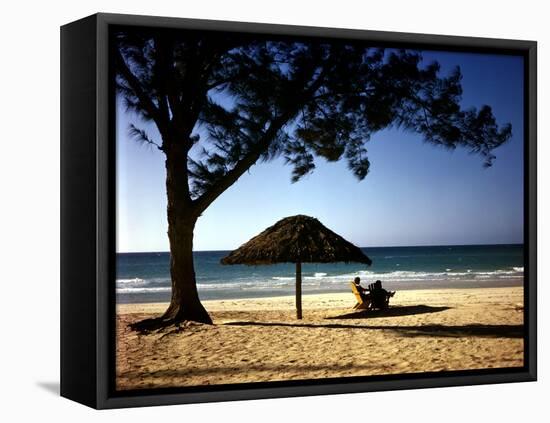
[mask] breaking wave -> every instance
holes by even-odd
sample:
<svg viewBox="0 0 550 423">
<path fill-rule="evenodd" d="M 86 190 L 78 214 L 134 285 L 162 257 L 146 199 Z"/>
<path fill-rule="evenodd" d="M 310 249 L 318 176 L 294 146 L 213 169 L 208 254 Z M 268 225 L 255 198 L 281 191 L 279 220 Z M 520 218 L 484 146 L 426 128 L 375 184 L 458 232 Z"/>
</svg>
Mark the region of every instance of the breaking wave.
<svg viewBox="0 0 550 423">
<path fill-rule="evenodd" d="M 407 271 L 375 272 L 367 270 L 363 270 L 352 273 L 336 274 L 329 274 L 325 272 L 318 272 L 303 275 L 302 284 L 305 290 L 346 288 L 348 283 L 356 277 L 360 277 L 364 285 L 371 283 L 379 279 L 386 283 L 405 284 L 413 286 L 417 283 L 432 283 L 436 285 L 444 286 L 445 282 L 464 281 L 504 280 L 523 277 L 523 267 L 513 267 L 504 269 L 496 269 L 492 271 L 474 271 L 470 269 L 463 271 L 454 271 L 450 269 L 440 272 Z M 199 291 L 218 291 L 222 292 L 231 291 L 283 291 L 292 289 L 295 284 L 295 275 L 275 276 L 270 277 L 257 275 L 252 277 L 230 280 L 212 280 L 205 283 L 198 282 L 197 286 Z M 169 278 L 155 278 L 151 279 L 133 278 L 116 280 L 116 291 L 120 294 L 155 293 L 170 292 L 171 283 Z"/>
</svg>

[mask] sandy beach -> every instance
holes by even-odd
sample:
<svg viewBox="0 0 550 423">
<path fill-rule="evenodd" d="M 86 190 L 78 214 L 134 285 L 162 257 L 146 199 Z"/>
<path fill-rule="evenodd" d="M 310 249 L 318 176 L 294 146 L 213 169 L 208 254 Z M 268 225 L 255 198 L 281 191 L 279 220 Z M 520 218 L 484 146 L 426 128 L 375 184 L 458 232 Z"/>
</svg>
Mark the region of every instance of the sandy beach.
<svg viewBox="0 0 550 423">
<path fill-rule="evenodd" d="M 400 290 L 392 300 L 390 311 L 357 313 L 352 310 L 355 300 L 351 292 L 303 296 L 304 320 L 295 320 L 294 297 L 206 301 L 202 302 L 213 317 L 214 325 L 192 324 L 145 335 L 130 331 L 128 324 L 144 318 L 157 316 L 165 310 L 167 303 L 119 304 L 117 309 L 116 384 L 117 390 L 326 378 L 473 369 L 517 367 L 523 365 L 523 289 L 519 287 L 499 288 Z"/>
</svg>

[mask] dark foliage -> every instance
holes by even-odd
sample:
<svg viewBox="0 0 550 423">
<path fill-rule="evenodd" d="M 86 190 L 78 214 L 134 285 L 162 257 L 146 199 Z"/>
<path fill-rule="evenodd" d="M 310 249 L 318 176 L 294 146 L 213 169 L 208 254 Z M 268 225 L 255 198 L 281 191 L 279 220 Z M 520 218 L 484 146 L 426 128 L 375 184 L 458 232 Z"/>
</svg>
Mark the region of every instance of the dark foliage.
<svg viewBox="0 0 550 423">
<path fill-rule="evenodd" d="M 466 110 L 459 107 L 462 92 L 460 71 L 457 67 L 450 75 L 441 76 L 438 63 L 421 66 L 421 54 L 415 51 L 375 49 L 337 43 L 263 41 L 228 35 L 217 37 L 199 36 L 193 33 L 159 32 L 149 34 L 126 32 L 118 35 L 118 88 L 129 109 L 137 112 L 145 120 L 154 120 L 163 140 L 153 141 L 143 132 L 134 131 L 142 141 L 158 144 L 166 153 L 174 142 L 182 144 L 187 152 L 194 146 L 200 150 L 200 158 L 188 158 L 187 164 L 191 198 L 201 212 L 258 160 L 269 160 L 282 154 L 293 167 L 293 182 L 315 169 L 314 157 L 319 156 L 329 161 L 346 160 L 351 171 L 361 180 L 368 174 L 370 164 L 365 146 L 375 132 L 391 127 L 399 127 L 422 135 L 427 142 L 452 149 L 461 146 L 484 157 L 484 164 L 489 167 L 495 157 L 492 151 L 511 137 L 511 125 L 498 126 L 489 106 Z M 207 130 L 208 139 L 200 140 L 197 131 L 201 126 Z"/>
</svg>

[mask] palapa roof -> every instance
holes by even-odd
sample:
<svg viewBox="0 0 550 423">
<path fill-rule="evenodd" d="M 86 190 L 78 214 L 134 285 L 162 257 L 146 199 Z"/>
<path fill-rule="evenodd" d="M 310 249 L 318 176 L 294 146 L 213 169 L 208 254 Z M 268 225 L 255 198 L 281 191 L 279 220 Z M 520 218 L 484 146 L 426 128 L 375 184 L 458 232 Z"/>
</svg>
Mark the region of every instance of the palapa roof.
<svg viewBox="0 0 550 423">
<path fill-rule="evenodd" d="M 358 262 L 370 265 L 372 261 L 357 247 L 326 227 L 317 219 L 303 215 L 297 215 L 282 219 L 232 252 L 221 260 L 221 264 L 243 264 L 250 265 L 271 264 L 287 262 L 294 263 Z"/>
</svg>

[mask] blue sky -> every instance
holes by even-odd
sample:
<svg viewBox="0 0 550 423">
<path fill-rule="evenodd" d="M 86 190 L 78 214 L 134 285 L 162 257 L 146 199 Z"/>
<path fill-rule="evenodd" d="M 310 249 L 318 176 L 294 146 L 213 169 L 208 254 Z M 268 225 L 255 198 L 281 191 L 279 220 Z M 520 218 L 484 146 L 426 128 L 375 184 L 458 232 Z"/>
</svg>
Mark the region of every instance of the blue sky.
<svg viewBox="0 0 550 423">
<path fill-rule="evenodd" d="M 374 135 L 367 145 L 371 166 L 369 175 L 362 181 L 358 181 L 347 168 L 345 162 L 328 163 L 323 159 L 317 159 L 315 172 L 294 184 L 290 183 L 291 169 L 282 159 L 255 165 L 209 207 L 196 224 L 194 250 L 229 250 L 237 247 L 281 218 L 296 214 L 304 214 L 316 217 L 328 227 L 359 246 L 394 246 L 523 243 L 523 58 L 512 56 L 424 51 L 424 62 L 439 61 L 444 75 L 459 64 L 463 75 L 463 107 L 469 107 L 490 104 L 499 123 L 512 123 L 513 136 L 509 142 L 494 151 L 496 159 L 492 168 L 484 169 L 483 158 L 460 149 L 451 152 L 423 142 L 422 137 L 399 130 L 385 130 Z M 146 128 L 149 134 L 159 139 L 153 126 L 140 123 L 122 107 L 117 107 L 117 252 L 169 251 L 167 232 L 164 156 L 162 152 L 139 144 L 128 136 L 128 126 L 132 122 Z"/>
</svg>

